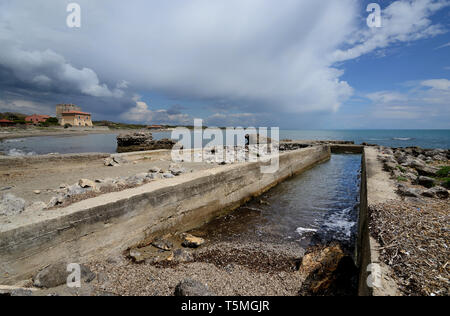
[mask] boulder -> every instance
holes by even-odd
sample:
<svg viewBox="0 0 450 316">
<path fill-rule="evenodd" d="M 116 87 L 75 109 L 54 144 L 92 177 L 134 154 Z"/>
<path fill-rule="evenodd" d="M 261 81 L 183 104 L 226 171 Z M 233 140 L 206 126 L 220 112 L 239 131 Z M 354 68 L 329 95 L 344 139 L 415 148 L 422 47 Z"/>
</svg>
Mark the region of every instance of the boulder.
<svg viewBox="0 0 450 316">
<path fill-rule="evenodd" d="M 178 284 L 175 289 L 175 296 L 191 297 L 202 296 L 214 296 L 214 295 L 210 290 L 207 285 L 204 284 L 198 281 L 191 279 L 185 279 Z"/>
<path fill-rule="evenodd" d="M 162 178 L 167 178 L 168 179 L 176 177 L 171 173 L 165 173 L 161 175 L 164 177 Z"/>
<path fill-rule="evenodd" d="M 426 197 L 435 198 L 447 199 L 449 197 L 449 193 L 447 189 L 444 188 L 439 186 L 436 186 L 423 192 L 422 195 Z"/>
<path fill-rule="evenodd" d="M 388 161 L 384 163 L 383 168 L 385 171 L 390 172 L 396 169 L 397 168 L 397 164 L 393 162 L 389 161 Z"/>
<path fill-rule="evenodd" d="M 194 235 L 189 234 L 185 234 L 183 235 L 184 239 L 182 243 L 182 246 L 188 248 L 197 248 L 204 244 L 205 242 L 205 240 L 201 238 L 193 236 Z"/>
<path fill-rule="evenodd" d="M 171 261 L 172 261 L 176 263 L 183 263 L 193 261 L 194 259 L 191 253 L 190 253 L 183 249 L 178 249 L 173 252 L 172 256 L 171 256 L 166 260 Z"/>
<path fill-rule="evenodd" d="M 148 171 L 151 173 L 160 173 L 161 171 L 161 169 L 157 167 L 153 167 Z"/>
<path fill-rule="evenodd" d="M 12 194 L 6 193 L 8 194 L 4 194 L 0 201 L 0 216 L 9 216 L 16 215 L 22 213 L 25 209 L 25 204 L 26 204 L 25 200 L 17 197 Z"/>
<path fill-rule="evenodd" d="M 418 198 L 422 192 L 420 190 L 413 188 L 411 188 L 403 184 L 399 184 L 398 186 L 397 193 L 402 196 L 407 197 L 411 197 Z"/>
<path fill-rule="evenodd" d="M 37 273 L 33 279 L 33 283 L 35 287 L 44 288 L 53 288 L 67 283 L 67 278 L 72 272 L 67 271 L 68 262 L 61 262 L 48 266 Z M 87 283 L 91 282 L 96 276 L 89 268 L 83 265 L 80 265 L 81 275 L 81 280 Z"/>
<path fill-rule="evenodd" d="M 355 266 L 352 259 L 348 256 L 346 256 L 339 245 L 334 245 L 326 247 L 314 249 L 303 257 L 299 271 L 305 279 L 300 290 L 300 295 L 328 295 L 337 291 L 356 291 L 356 287 L 358 274 L 358 270 Z"/>
<path fill-rule="evenodd" d="M 144 131 L 140 132 L 136 132 L 124 134 L 121 134 L 117 136 L 117 143 L 119 147 L 122 147 L 137 146 L 145 144 L 153 140 L 153 138 L 152 133 L 148 132 L 142 132 Z"/>
<path fill-rule="evenodd" d="M 172 149 L 176 142 L 170 139 L 154 140 L 150 132 L 136 132 L 117 136 L 118 151 L 120 153 L 126 152 L 143 151 L 151 150 L 168 149 Z"/>
<path fill-rule="evenodd" d="M 88 179 L 80 179 L 78 183 L 78 184 L 80 187 L 85 189 L 90 188 L 95 189 L 96 185 L 97 184 L 93 181 Z"/>
<path fill-rule="evenodd" d="M 435 183 L 435 180 L 432 178 L 424 176 L 419 176 L 417 179 L 417 183 L 420 185 L 425 186 L 423 187 L 429 188 L 433 187 Z"/>
<path fill-rule="evenodd" d="M 162 237 L 157 237 L 152 241 L 151 245 L 159 249 L 166 251 L 171 251 L 173 248 L 173 243 L 166 239 Z"/>
<path fill-rule="evenodd" d="M 186 173 L 186 169 L 181 167 L 180 165 L 176 164 L 171 164 L 168 171 L 174 175 L 174 176 L 178 176 L 184 173 Z"/>
<path fill-rule="evenodd" d="M 33 295 L 33 293 L 31 290 L 24 288 L 17 287 L 11 286 L 0 286 L 0 298 L 1 296 L 18 297 L 28 297 Z"/>
<path fill-rule="evenodd" d="M 410 166 L 417 170 L 420 176 L 436 176 L 437 172 L 439 169 L 437 168 L 426 165 L 426 164 L 416 160 L 412 162 Z"/>
</svg>

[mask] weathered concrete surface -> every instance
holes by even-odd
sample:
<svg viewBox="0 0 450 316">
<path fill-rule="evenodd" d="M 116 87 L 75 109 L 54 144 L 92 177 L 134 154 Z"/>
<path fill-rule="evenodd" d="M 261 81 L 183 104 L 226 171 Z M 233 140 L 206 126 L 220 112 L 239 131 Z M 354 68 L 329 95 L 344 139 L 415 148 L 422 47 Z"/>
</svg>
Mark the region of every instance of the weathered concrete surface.
<svg viewBox="0 0 450 316">
<path fill-rule="evenodd" d="M 18 281 L 29 278 L 37 271 L 46 266 L 64 259 L 69 262 L 80 263 L 115 255 L 158 231 L 184 231 L 200 226 L 224 212 L 234 209 L 251 198 L 264 192 L 288 177 L 306 170 L 321 162 L 329 159 L 331 154 L 329 146 L 317 146 L 281 154 L 279 162 L 280 166 L 278 172 L 264 175 L 260 171 L 263 162 L 237 164 L 196 172 L 160 182 L 156 181 L 140 187 L 119 192 L 107 194 L 77 203 L 63 209 L 52 210 L 38 216 L 31 215 L 19 222 L 13 221 L 0 227 L 0 284 L 13 284 Z"/>
<path fill-rule="evenodd" d="M 360 270 L 359 291 L 359 295 L 364 296 L 372 295 L 375 296 L 396 296 L 400 295 L 397 285 L 391 276 L 393 273 L 389 267 L 379 260 L 379 255 L 380 245 L 370 235 L 369 209 L 371 205 L 391 200 L 393 203 L 400 198 L 395 193 L 395 185 L 393 180 L 389 179 L 388 174 L 383 171 L 381 162 L 377 158 L 378 152 L 376 148 L 365 146 L 362 161 L 361 197 L 359 227 L 357 250 L 357 259 Z M 374 266 L 379 267 L 381 287 L 368 287 L 368 279 L 375 271 Z"/>
</svg>

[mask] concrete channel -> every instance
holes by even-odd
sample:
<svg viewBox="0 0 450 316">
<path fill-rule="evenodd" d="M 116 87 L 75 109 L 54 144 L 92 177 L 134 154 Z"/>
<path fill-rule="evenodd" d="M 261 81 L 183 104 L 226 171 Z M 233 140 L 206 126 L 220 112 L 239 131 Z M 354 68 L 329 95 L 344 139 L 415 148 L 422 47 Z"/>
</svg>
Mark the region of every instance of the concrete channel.
<svg viewBox="0 0 450 316">
<path fill-rule="evenodd" d="M 199 227 L 215 218 L 237 208 L 254 197 L 258 196 L 288 178 L 301 173 L 321 163 L 330 159 L 332 153 L 362 154 L 362 171 L 360 197 L 360 209 L 355 260 L 360 272 L 359 279 L 358 294 L 363 296 L 374 295 L 395 295 L 395 285 L 389 284 L 383 288 L 372 288 L 367 281 L 373 271 L 366 268 L 379 263 L 376 242 L 370 237 L 368 208 L 369 202 L 375 195 L 384 194 L 376 191 L 380 188 L 376 184 L 379 166 L 374 149 L 362 146 L 333 144 L 309 147 L 280 154 L 280 170 L 274 174 L 264 174 L 260 172 L 261 162 L 230 165 L 196 172 L 160 182 L 156 181 L 139 187 L 119 192 L 109 193 L 73 204 L 65 208 L 47 211 L 44 216 L 32 216 L 0 226 L 0 284 L 11 285 L 30 278 L 39 270 L 51 264 L 61 261 L 83 263 L 93 259 L 103 258 L 120 253 L 142 240 L 160 232 L 183 232 Z M 35 157 L 37 165 L 41 160 L 52 159 L 56 162 L 61 159 L 83 161 L 95 158 L 103 158 L 102 154 L 70 155 L 66 157 Z M 147 152 L 122 154 L 125 159 L 150 159 Z M 169 151 L 155 151 L 150 154 L 154 158 L 169 158 Z M 14 160 L 20 166 L 21 160 Z"/>
</svg>

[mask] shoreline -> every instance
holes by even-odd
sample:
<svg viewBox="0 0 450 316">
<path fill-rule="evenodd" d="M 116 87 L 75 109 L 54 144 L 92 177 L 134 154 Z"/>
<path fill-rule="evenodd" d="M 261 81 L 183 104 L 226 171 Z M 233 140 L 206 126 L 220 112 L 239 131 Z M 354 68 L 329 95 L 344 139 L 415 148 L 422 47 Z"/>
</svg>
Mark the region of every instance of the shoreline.
<svg viewBox="0 0 450 316">
<path fill-rule="evenodd" d="M 35 129 L 29 130 L 25 129 L 21 131 L 14 130 L 10 132 L 7 130 L 0 129 L 0 141 L 8 139 L 26 138 L 35 137 L 45 137 L 58 136 L 65 137 L 76 136 L 80 136 L 92 134 L 116 134 L 127 133 L 135 131 L 140 131 L 143 129 L 111 129 L 107 128 L 103 129 L 98 128 L 78 130 L 71 129 L 56 128 L 52 130 L 43 130 Z M 165 132 L 169 132 L 172 130 L 152 130 L 149 132 L 156 133 Z"/>
</svg>

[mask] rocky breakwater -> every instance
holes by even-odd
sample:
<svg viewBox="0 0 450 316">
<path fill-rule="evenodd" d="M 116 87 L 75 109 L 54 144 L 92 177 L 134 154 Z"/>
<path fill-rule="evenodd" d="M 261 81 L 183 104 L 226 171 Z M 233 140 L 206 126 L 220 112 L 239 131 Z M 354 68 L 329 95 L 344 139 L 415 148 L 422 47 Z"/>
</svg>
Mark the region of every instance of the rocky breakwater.
<svg viewBox="0 0 450 316">
<path fill-rule="evenodd" d="M 379 252 L 379 259 L 393 271 L 393 277 L 400 293 L 405 295 L 448 296 L 450 292 L 449 282 L 450 268 L 448 258 L 448 247 L 450 240 L 448 221 L 450 214 L 449 190 L 450 168 L 450 151 L 442 149 L 424 149 L 416 148 L 380 148 L 378 159 L 382 161 L 384 172 L 388 172 L 396 184 L 396 193 L 400 196 L 400 200 L 388 200 L 384 202 L 369 206 L 370 224 L 370 232 L 372 236 L 380 245 Z"/>
<path fill-rule="evenodd" d="M 135 132 L 124 134 L 117 136 L 117 144 L 118 146 L 117 151 L 120 153 L 129 152 L 146 151 L 151 150 L 172 149 L 175 144 L 175 141 L 169 139 L 155 140 L 154 141 L 152 133 L 143 131 L 141 132 Z"/>
<path fill-rule="evenodd" d="M 448 199 L 449 195 L 448 189 L 450 189 L 450 150 L 438 149 L 424 149 L 417 147 L 412 148 L 399 148 L 395 149 L 387 148 L 382 148 L 379 158 L 383 163 L 383 167 L 384 171 L 389 172 L 392 178 L 397 182 L 398 194 L 404 197 L 417 198 L 422 197 Z"/>
</svg>

